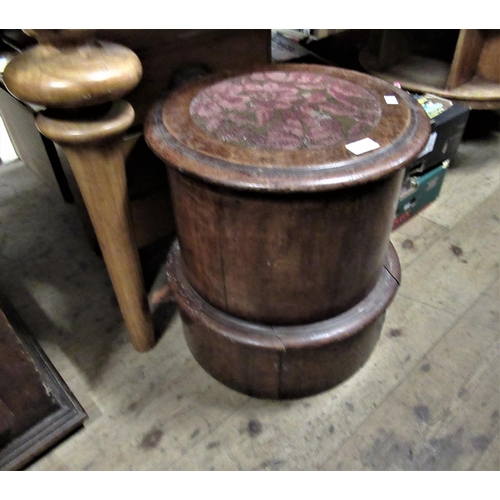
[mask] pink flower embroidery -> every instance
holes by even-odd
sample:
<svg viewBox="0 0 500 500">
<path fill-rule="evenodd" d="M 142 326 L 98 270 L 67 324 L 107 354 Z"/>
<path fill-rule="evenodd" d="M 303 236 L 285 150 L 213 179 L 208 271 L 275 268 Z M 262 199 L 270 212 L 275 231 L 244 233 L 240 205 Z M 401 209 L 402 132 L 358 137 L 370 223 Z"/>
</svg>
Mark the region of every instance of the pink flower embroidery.
<svg viewBox="0 0 500 500">
<path fill-rule="evenodd" d="M 332 147 L 341 142 L 351 141 L 360 138 L 380 121 L 381 111 L 378 99 L 367 90 L 355 84 L 326 75 L 297 71 L 269 71 L 250 74 L 219 82 L 201 91 L 192 101 L 190 111 L 193 120 L 199 127 L 220 140 L 247 147 L 271 150 L 311 149 Z"/>
</svg>

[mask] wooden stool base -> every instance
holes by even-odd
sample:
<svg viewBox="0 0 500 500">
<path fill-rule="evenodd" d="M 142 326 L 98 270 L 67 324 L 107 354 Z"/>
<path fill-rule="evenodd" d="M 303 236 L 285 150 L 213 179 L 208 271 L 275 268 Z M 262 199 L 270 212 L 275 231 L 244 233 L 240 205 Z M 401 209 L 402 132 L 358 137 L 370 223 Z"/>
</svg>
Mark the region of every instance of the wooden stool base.
<svg viewBox="0 0 500 500">
<path fill-rule="evenodd" d="M 366 362 L 373 350 L 379 337 L 387 308 L 393 299 L 399 286 L 400 272 L 399 260 L 394 248 L 390 245 L 386 260 L 375 288 L 358 304 L 344 313 L 325 321 L 295 326 L 269 326 L 242 320 L 217 310 L 200 297 L 193 289 L 186 278 L 177 242 L 169 255 L 167 273 L 172 292 L 180 310 L 186 341 L 193 355 L 203 369 L 220 382 L 237 391 L 257 398 L 284 399 L 305 397 L 331 389 L 351 376 Z"/>
</svg>

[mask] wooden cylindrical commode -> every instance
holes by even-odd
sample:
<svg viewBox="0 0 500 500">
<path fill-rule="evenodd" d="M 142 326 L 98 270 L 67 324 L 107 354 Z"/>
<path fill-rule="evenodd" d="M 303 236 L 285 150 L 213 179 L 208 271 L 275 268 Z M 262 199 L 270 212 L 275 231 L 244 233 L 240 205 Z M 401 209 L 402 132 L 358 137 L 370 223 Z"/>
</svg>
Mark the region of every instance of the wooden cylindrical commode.
<svg viewBox="0 0 500 500">
<path fill-rule="evenodd" d="M 165 161 L 169 175 L 179 243 L 178 262 L 170 268 L 181 268 L 183 283 L 204 303 L 228 317 L 245 322 L 244 331 L 252 324 L 268 328 L 305 326 L 301 335 L 309 335 L 309 326 L 349 312 L 376 290 L 388 258 L 389 240 L 404 168 L 423 149 L 431 130 L 428 118 L 415 100 L 405 92 L 378 79 L 356 72 L 323 66 L 290 64 L 263 67 L 236 74 L 225 74 L 200 80 L 178 90 L 151 111 L 146 126 L 146 138 L 153 151 Z M 193 354 L 202 338 L 205 351 L 214 335 L 206 332 L 202 335 L 186 334 Z M 174 288 L 184 321 L 194 319 L 183 310 L 180 287 Z M 198 355 L 203 367 L 207 358 Z"/>
</svg>

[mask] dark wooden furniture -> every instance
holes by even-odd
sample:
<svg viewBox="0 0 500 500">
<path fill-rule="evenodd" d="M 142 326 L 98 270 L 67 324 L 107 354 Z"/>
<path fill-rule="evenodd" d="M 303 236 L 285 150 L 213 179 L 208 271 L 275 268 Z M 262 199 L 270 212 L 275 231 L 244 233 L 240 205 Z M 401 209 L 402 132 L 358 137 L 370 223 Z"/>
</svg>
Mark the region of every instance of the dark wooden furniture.
<svg viewBox="0 0 500 500">
<path fill-rule="evenodd" d="M 403 88 L 420 93 L 430 93 L 460 102 L 474 109 L 500 109 L 500 30 L 474 29 L 465 30 L 372 30 L 368 42 L 360 54 L 360 60 L 364 68 L 373 74 L 390 82 L 399 82 Z"/>
<path fill-rule="evenodd" d="M 173 231 L 167 181 L 163 168 L 155 168 L 155 158 L 141 140 L 142 121 L 146 112 L 157 98 L 163 97 L 173 88 L 192 78 L 225 68 L 241 68 L 256 63 L 268 62 L 270 57 L 270 32 L 266 30 L 98 30 L 25 30 L 41 42 L 12 59 L 4 71 L 4 81 L 9 91 L 22 101 L 34 103 L 47 108 L 37 116 L 37 126 L 44 135 L 60 145 L 68 159 L 77 184 L 76 202 L 82 198 L 91 221 L 133 344 L 138 351 L 147 351 L 155 345 L 156 340 L 138 254 L 138 247 L 148 244 Z M 130 92 L 132 106 L 120 99 Z M 137 51 L 138 56 L 122 42 Z"/>
<path fill-rule="evenodd" d="M 324 390 L 356 371 L 373 347 L 386 305 L 393 299 L 398 278 L 397 256 L 387 248 L 405 166 L 422 150 L 431 129 L 427 115 L 410 95 L 381 80 L 355 72 L 323 66 L 289 64 L 263 67 L 204 78 L 175 91 L 165 102 L 154 107 L 146 124 L 146 141 L 168 167 L 180 251 L 172 252 L 170 267 L 173 293 L 180 307 L 189 346 L 201 365 L 219 380 L 246 393 L 263 397 L 298 397 Z M 366 150 L 355 151 L 359 141 L 371 144 Z M 365 299 L 377 306 L 365 308 Z"/>
<path fill-rule="evenodd" d="M 68 388 L 15 311 L 4 297 L 0 298 L 0 470 L 17 470 L 22 468 L 81 426 L 86 417 L 86 413 Z"/>
</svg>

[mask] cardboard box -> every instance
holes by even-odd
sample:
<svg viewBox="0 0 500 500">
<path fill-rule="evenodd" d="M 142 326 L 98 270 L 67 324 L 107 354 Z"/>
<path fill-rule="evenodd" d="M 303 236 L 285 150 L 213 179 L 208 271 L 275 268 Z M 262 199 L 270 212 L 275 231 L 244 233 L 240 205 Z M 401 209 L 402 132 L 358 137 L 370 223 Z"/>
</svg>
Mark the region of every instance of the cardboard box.
<svg viewBox="0 0 500 500">
<path fill-rule="evenodd" d="M 440 192 L 444 179 L 449 160 L 445 162 L 423 174 L 406 176 L 398 203 L 393 230 L 399 227 L 424 209 L 437 198 Z"/>
<path fill-rule="evenodd" d="M 426 172 L 448 159 L 452 160 L 456 153 L 460 144 L 470 113 L 470 108 L 460 103 L 454 103 L 446 99 L 429 94 L 419 95 L 414 93 L 413 96 L 422 106 L 428 115 L 431 122 L 431 133 L 427 144 L 417 158 L 407 169 L 409 175 Z"/>
</svg>

